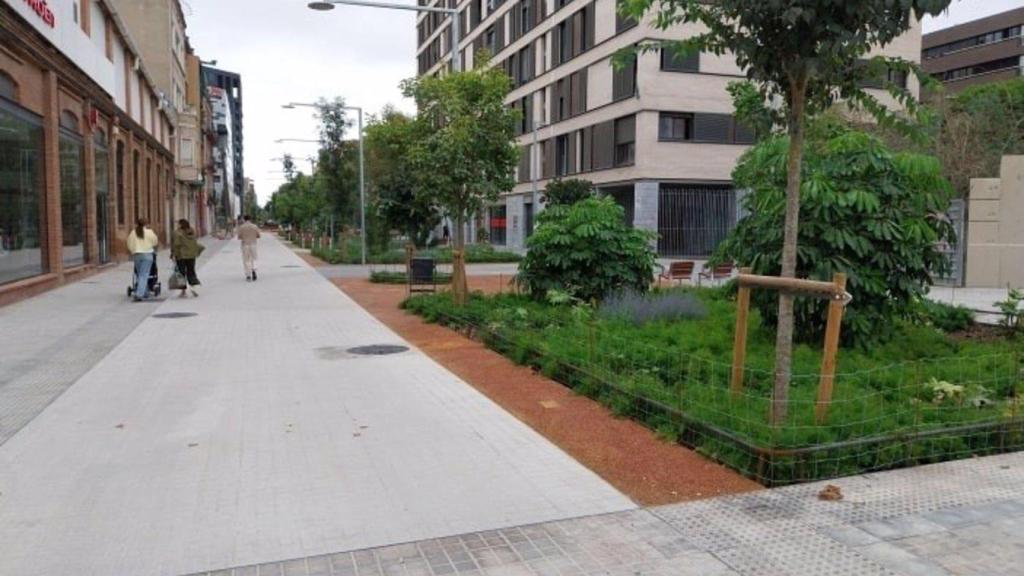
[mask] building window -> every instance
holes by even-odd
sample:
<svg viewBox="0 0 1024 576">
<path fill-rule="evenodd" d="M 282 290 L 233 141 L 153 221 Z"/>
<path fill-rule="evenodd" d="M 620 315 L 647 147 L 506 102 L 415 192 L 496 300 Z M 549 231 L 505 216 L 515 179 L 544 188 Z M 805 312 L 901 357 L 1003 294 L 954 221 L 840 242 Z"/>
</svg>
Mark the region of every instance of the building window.
<svg viewBox="0 0 1024 576">
<path fill-rule="evenodd" d="M 74 23 L 79 24 L 81 23 L 81 3 L 77 0 L 73 0 L 72 4 L 72 8 L 73 18 Z"/>
<path fill-rule="evenodd" d="M 106 132 L 98 129 L 94 135 L 94 171 L 95 205 L 96 215 L 94 224 L 96 233 L 98 252 L 96 256 L 100 264 L 110 261 L 108 225 L 110 178 L 109 162 L 110 156 Z"/>
<path fill-rule="evenodd" d="M 672 50 L 663 48 L 661 51 L 661 70 L 675 72 L 688 72 L 692 73 L 699 72 L 699 68 L 700 56 L 699 52 L 683 56 Z"/>
<path fill-rule="evenodd" d="M 44 187 L 42 164 L 42 150 L 43 132 L 40 118 L 16 105 L 0 98 L 0 285 L 45 273 L 45 264 L 41 230 L 41 209 Z"/>
<path fill-rule="evenodd" d="M 613 69 L 613 101 L 616 101 L 635 96 L 637 92 L 637 59 L 635 54 L 626 65 Z"/>
<path fill-rule="evenodd" d="M 693 139 L 693 115 L 684 113 L 668 113 L 664 112 L 659 115 L 659 141 L 689 141 Z"/>
<path fill-rule="evenodd" d="M 137 150 L 133 152 L 133 191 L 134 195 L 133 210 L 133 221 L 137 220 L 141 215 L 141 187 L 140 158 L 139 153 Z"/>
<path fill-rule="evenodd" d="M 615 166 L 623 166 L 635 164 L 635 116 L 629 116 L 615 120 L 614 129 L 614 139 L 615 143 L 614 162 Z"/>
<path fill-rule="evenodd" d="M 563 176 L 570 173 L 570 162 L 569 139 L 569 135 L 556 136 L 555 142 L 556 152 L 555 176 Z"/>
<path fill-rule="evenodd" d="M 1005 58 L 947 71 L 940 76 L 940 80 L 948 82 L 999 71 L 1021 68 L 1021 58 L 1017 56 Z"/>
<path fill-rule="evenodd" d="M 1007 39 L 1016 38 L 1021 36 L 1022 27 L 1018 25 L 974 36 L 923 50 L 924 59 L 930 59 L 939 58 L 955 52 L 1002 41 Z"/>
<path fill-rule="evenodd" d="M 61 208 L 61 227 L 63 235 L 62 260 L 65 267 L 77 266 L 85 263 L 84 192 L 84 147 L 82 137 L 65 126 L 62 113 L 62 125 L 59 138 L 59 157 Z"/>
<path fill-rule="evenodd" d="M 116 206 L 117 218 L 118 224 L 122 226 L 126 224 L 125 199 L 125 147 L 123 142 L 118 141 L 116 145 L 115 164 L 115 184 Z"/>
<path fill-rule="evenodd" d="M 13 102 L 17 102 L 17 86 L 12 77 L 0 70 L 0 97 L 6 98 Z"/>
<path fill-rule="evenodd" d="M 193 166 L 194 160 L 194 144 L 192 140 L 183 138 L 180 142 L 180 150 L 179 155 L 180 163 L 185 166 Z"/>
<path fill-rule="evenodd" d="M 617 0 L 616 5 L 616 33 L 618 34 L 626 31 L 636 26 L 638 22 L 635 18 L 628 16 L 623 16 L 620 11 L 622 4 L 622 0 Z"/>
<path fill-rule="evenodd" d="M 490 243 L 494 245 L 498 245 L 502 246 L 506 244 L 507 238 L 507 207 L 503 205 L 491 207 L 489 210 L 490 214 L 489 223 Z"/>
</svg>

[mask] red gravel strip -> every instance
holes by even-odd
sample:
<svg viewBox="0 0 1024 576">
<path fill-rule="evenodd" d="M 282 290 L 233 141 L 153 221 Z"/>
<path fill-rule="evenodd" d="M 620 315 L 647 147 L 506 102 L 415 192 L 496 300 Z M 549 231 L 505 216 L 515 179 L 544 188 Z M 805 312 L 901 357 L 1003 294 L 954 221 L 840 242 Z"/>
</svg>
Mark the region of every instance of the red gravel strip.
<svg viewBox="0 0 1024 576">
<path fill-rule="evenodd" d="M 406 294 L 404 286 L 374 284 L 362 279 L 335 279 L 335 284 L 373 315 L 434 359 L 551 441 L 639 504 L 645 507 L 762 489 L 760 485 L 682 446 L 660 440 L 648 429 L 630 420 L 617 418 L 599 403 L 578 394 L 526 367 L 520 366 L 480 344 L 442 326 L 430 324 L 398 308 Z M 497 277 L 470 277 L 469 282 L 473 290 L 497 291 L 499 284 Z"/>
</svg>

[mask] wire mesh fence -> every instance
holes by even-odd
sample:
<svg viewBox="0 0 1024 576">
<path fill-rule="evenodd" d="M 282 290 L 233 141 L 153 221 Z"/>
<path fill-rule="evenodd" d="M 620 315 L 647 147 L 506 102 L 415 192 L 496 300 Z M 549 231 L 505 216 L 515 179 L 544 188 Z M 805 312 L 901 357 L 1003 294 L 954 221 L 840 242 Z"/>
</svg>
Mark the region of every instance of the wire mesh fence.
<svg viewBox="0 0 1024 576">
<path fill-rule="evenodd" d="M 1018 352 L 919 360 L 834 376 L 834 395 L 823 423 L 815 419 L 819 374 L 796 374 L 790 381 L 786 419 L 774 426 L 770 420 L 774 373 L 745 366 L 741 392 L 730 391 L 732 366 L 707 355 L 681 352 L 675 347 L 621 336 L 588 319 L 560 320 L 513 313 L 500 321 L 488 321 L 471 314 L 447 311 L 434 314 L 435 319 L 480 341 L 518 363 L 532 366 L 547 376 L 608 406 L 617 415 L 636 419 L 667 439 L 675 440 L 733 468 L 763 484 L 774 486 L 1020 449 L 1024 446 L 1024 421 L 1021 417 L 1022 366 Z"/>
</svg>

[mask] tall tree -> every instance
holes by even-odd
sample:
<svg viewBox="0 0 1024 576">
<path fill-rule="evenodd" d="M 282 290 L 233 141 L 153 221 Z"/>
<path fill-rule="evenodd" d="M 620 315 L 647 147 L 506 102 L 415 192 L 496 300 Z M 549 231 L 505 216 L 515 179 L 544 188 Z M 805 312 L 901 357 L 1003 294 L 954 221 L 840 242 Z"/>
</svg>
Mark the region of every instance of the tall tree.
<svg viewBox="0 0 1024 576">
<path fill-rule="evenodd" d="M 321 98 L 317 105 L 317 117 L 319 121 L 319 134 L 320 144 L 317 167 L 315 173 L 316 183 L 327 200 L 327 206 L 333 216 L 340 222 L 354 222 L 358 204 L 358 148 L 355 142 L 348 139 L 352 123 L 345 108 L 345 102 L 341 97 L 330 100 Z"/>
<path fill-rule="evenodd" d="M 625 15 L 639 19 L 652 11 L 654 27 L 665 30 L 684 24 L 697 24 L 699 33 L 681 42 L 647 44 L 645 48 L 667 48 L 685 56 L 697 52 L 732 55 L 765 100 L 782 103 L 780 120 L 789 136 L 784 238 L 781 260 L 781 276 L 792 278 L 796 273 L 802 161 L 806 118 L 831 107 L 839 98 L 864 108 L 883 122 L 896 122 L 896 117 L 860 87 L 866 79 L 879 73 L 880 66 L 908 71 L 914 67 L 908 62 L 877 57 L 871 67 L 862 64 L 874 48 L 887 45 L 910 28 L 913 19 L 942 12 L 953 0 L 715 0 L 625 0 L 620 9 Z M 793 294 L 780 293 L 772 413 L 772 422 L 785 420 L 793 349 Z M 905 90 L 888 81 L 890 91 L 902 105 L 914 110 L 913 97 Z"/>
<path fill-rule="evenodd" d="M 513 174 L 520 153 L 514 143 L 514 126 L 519 114 L 505 106 L 504 100 L 510 88 L 510 77 L 499 67 L 488 67 L 485 59 L 480 66 L 471 71 L 450 73 L 441 77 L 424 77 L 405 81 L 403 85 L 404 93 L 417 102 L 419 112 L 416 120 L 418 136 L 409 153 L 419 181 L 418 194 L 428 194 L 454 221 L 453 290 L 456 303 L 464 303 L 467 290 L 463 255 L 465 243 L 465 224 L 472 215 L 478 213 L 514 186 Z"/>
<path fill-rule="evenodd" d="M 417 180 L 409 153 L 415 141 L 417 126 L 413 118 L 391 107 L 386 107 L 378 118 L 374 118 L 366 127 L 365 139 L 368 180 L 372 183 L 371 190 L 372 204 L 377 215 L 389 229 L 397 229 L 407 236 L 416 246 L 424 246 L 432 230 L 440 221 L 440 211 L 432 195 L 418 193 Z"/>
</svg>

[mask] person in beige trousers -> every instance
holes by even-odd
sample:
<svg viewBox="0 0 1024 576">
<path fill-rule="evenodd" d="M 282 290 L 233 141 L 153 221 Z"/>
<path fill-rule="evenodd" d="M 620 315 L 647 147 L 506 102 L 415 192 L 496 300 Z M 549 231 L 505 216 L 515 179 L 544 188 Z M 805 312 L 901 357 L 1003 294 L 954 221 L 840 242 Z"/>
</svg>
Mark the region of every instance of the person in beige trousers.
<svg viewBox="0 0 1024 576">
<path fill-rule="evenodd" d="M 238 227 L 237 232 L 237 236 L 241 243 L 241 250 L 247 281 L 257 281 L 256 263 L 257 257 L 257 242 L 260 237 L 260 232 L 258 227 L 252 223 L 250 215 L 245 215 L 243 224 Z"/>
</svg>

